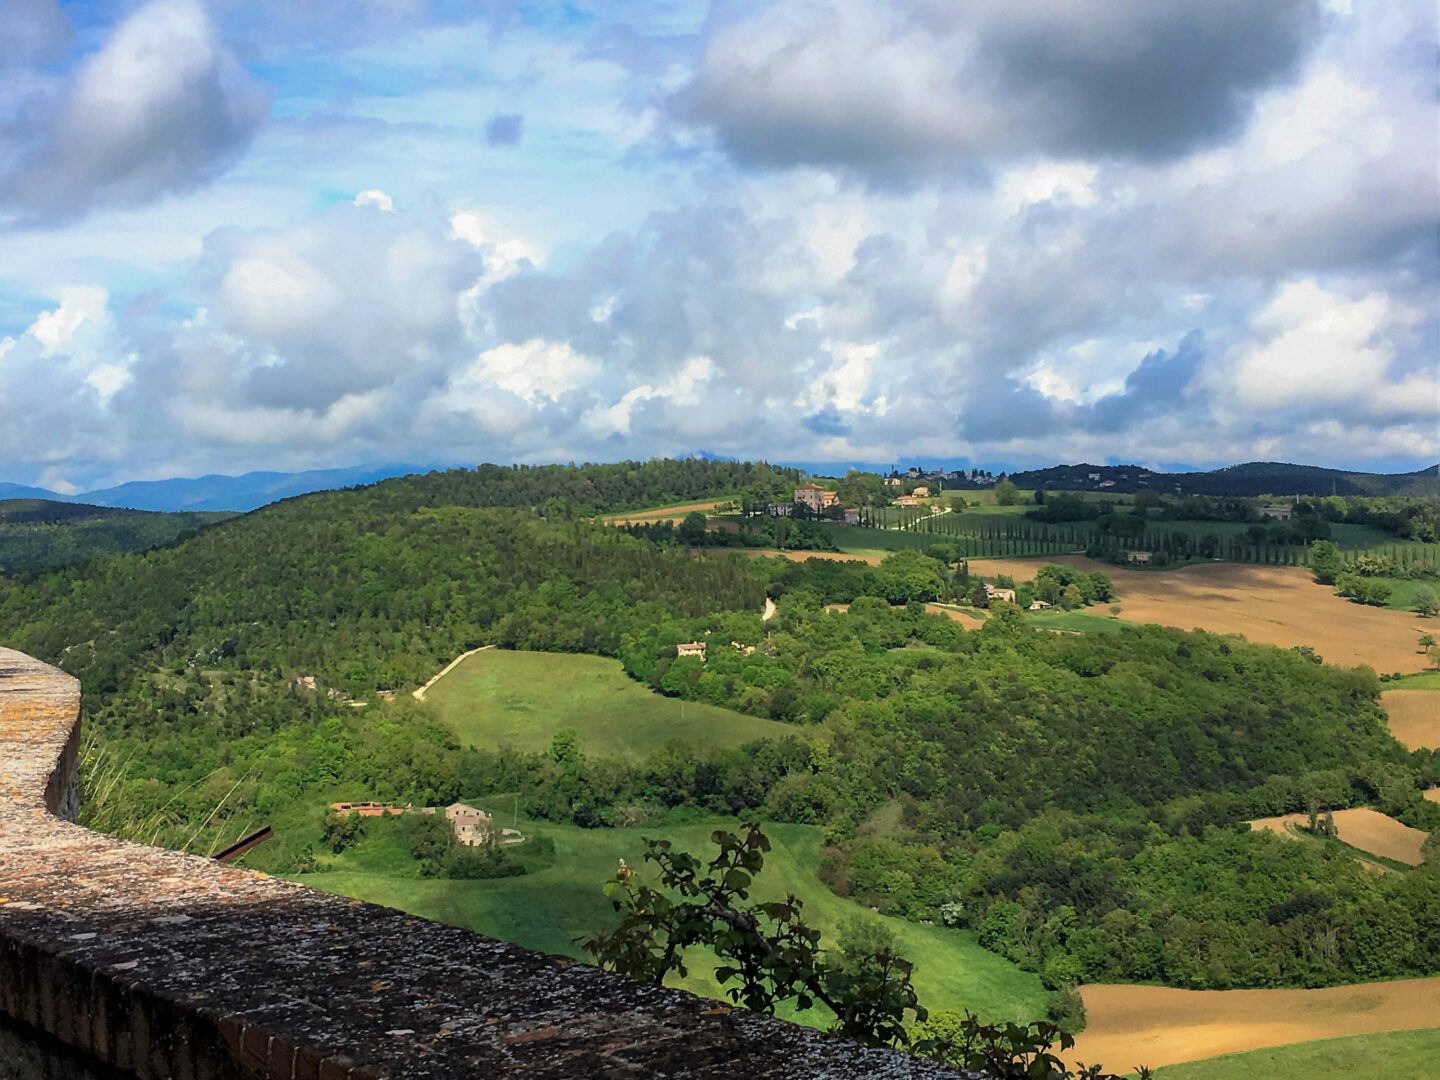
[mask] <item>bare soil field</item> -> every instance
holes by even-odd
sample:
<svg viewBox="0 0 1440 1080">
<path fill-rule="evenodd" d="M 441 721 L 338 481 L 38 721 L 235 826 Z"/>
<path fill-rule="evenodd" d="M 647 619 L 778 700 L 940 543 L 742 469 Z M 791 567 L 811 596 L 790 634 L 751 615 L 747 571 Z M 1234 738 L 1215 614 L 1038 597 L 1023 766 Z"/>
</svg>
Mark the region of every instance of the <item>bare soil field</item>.
<svg viewBox="0 0 1440 1080">
<path fill-rule="evenodd" d="M 1425 790 L 1422 794 L 1423 798 L 1429 801 L 1440 803 L 1440 787 L 1436 787 Z"/>
<path fill-rule="evenodd" d="M 1395 738 L 1410 750 L 1440 747 L 1440 690 L 1401 690 L 1381 693 L 1381 704 L 1388 715 L 1390 731 Z"/>
<path fill-rule="evenodd" d="M 1290 989 L 1195 991 L 1139 985 L 1089 985 L 1081 988 L 1089 1023 L 1070 1053 L 1071 1062 L 1102 1063 L 1108 1070 L 1119 1071 L 1141 1065 L 1156 1067 L 1254 1049 L 1350 1035 L 1440 1027 L 1440 978 L 1426 978 L 1319 989 Z"/>
<path fill-rule="evenodd" d="M 839 561 L 858 561 L 874 566 L 881 565 L 884 555 L 857 554 L 834 552 L 791 550 L 781 551 L 770 549 L 740 549 L 738 553 L 753 557 L 782 557 L 792 561 L 802 562 L 812 558 L 816 558 Z"/>
<path fill-rule="evenodd" d="M 1386 815 L 1368 808 L 1336 810 L 1333 815 L 1340 841 L 1355 848 L 1411 865 L 1420 865 L 1424 860 L 1421 848 L 1429 834 L 1405 825 Z M 1299 813 L 1250 821 L 1252 828 L 1267 830 L 1288 838 L 1293 836 L 1292 828 L 1307 822 L 1307 815 Z"/>
<path fill-rule="evenodd" d="M 930 613 L 944 615 L 970 628 L 978 628 L 984 626 L 984 620 L 970 613 L 938 604 L 925 604 L 925 610 Z"/>
<path fill-rule="evenodd" d="M 634 523 L 651 523 L 669 521 L 679 524 L 688 513 L 695 511 L 709 512 L 723 504 L 735 500 L 711 500 L 670 507 L 646 510 L 628 511 L 605 515 L 599 520 L 607 524 Z"/>
<path fill-rule="evenodd" d="M 1114 582 L 1121 620 L 1244 635 L 1250 641 L 1289 647 L 1308 644 L 1329 663 L 1352 666 L 1366 663 L 1379 672 L 1416 672 L 1424 669 L 1426 657 L 1417 651 L 1416 640 L 1427 628 L 1417 616 L 1405 612 L 1353 604 L 1312 581 L 1308 570 L 1298 567 L 1267 567 L 1225 563 L 1194 565 L 1170 571 L 1131 570 L 1071 555 L 1049 557 L 970 560 L 971 573 L 989 576 L 1006 573 L 1020 580 L 1032 578 L 1039 567 L 1056 562 L 1109 574 Z"/>
</svg>

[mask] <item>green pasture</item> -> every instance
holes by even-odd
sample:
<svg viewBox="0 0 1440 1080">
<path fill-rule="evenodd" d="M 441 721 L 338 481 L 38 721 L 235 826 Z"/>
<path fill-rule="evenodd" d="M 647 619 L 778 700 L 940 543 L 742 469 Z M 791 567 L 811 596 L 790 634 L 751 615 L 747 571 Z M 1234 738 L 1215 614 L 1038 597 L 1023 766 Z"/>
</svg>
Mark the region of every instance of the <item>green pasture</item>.
<svg viewBox="0 0 1440 1080">
<path fill-rule="evenodd" d="M 1426 1029 L 1328 1039 L 1251 1051 L 1165 1067 L 1155 1071 L 1156 1080 L 1348 1080 L 1355 1077 L 1383 1077 L 1387 1080 L 1436 1080 L 1440 1075 L 1440 1029 Z"/>
<path fill-rule="evenodd" d="M 1026 619 L 1028 624 L 1037 628 L 1085 633 L 1116 633 L 1124 630 L 1127 625 L 1119 619 L 1109 617 L 1108 612 L 1109 605 L 1096 605 L 1084 610 L 1027 612 Z M 1123 609 L 1123 602 L 1117 605 Z"/>
<path fill-rule="evenodd" d="M 1440 580 L 1403 578 L 1387 576 L 1379 576 L 1369 580 L 1383 581 L 1391 587 L 1391 592 L 1385 606 L 1392 609 L 1406 611 L 1413 610 L 1417 590 L 1424 588 L 1434 593 L 1440 593 Z M 1440 621 L 1437 621 L 1432 633 L 1440 638 Z"/>
<path fill-rule="evenodd" d="M 793 726 L 716 707 L 662 696 L 627 677 L 619 661 L 588 655 L 527 652 L 492 649 L 472 655 L 434 685 L 425 696 L 464 744 L 490 749 L 506 746 L 529 751 L 544 751 L 560 728 L 574 727 L 581 751 L 592 756 L 640 758 L 679 738 L 700 749 L 734 747 L 758 738 L 795 734 Z"/>
<path fill-rule="evenodd" d="M 588 830 L 573 826 L 530 821 L 519 817 L 518 826 L 527 837 L 546 835 L 555 842 L 555 855 L 523 876 L 479 881 L 420 879 L 394 820 L 370 819 L 364 839 L 340 855 L 322 855 L 322 872 L 303 875 L 298 880 L 321 890 L 375 902 L 553 954 L 584 958 L 578 940 L 615 922 L 616 916 L 602 889 L 622 857 L 632 866 L 644 867 L 642 837 L 664 837 L 692 853 L 707 855 L 714 850 L 708 837 L 716 827 L 734 827 L 734 822 Z M 805 916 L 831 940 L 839 924 L 855 916 L 879 920 L 895 932 L 903 952 L 916 964 L 915 981 L 922 1003 L 933 1009 L 970 1009 L 992 1019 L 1032 1019 L 1042 1015 L 1046 994 L 1037 977 L 979 947 L 971 933 L 876 915 L 858 903 L 832 894 L 816 877 L 822 842 L 818 827 L 778 824 L 765 827 L 773 845 L 755 892 L 756 899 L 777 899 L 792 891 L 805 902 Z M 713 960 L 697 954 L 689 975 L 675 984 L 712 998 L 723 995 L 712 979 Z M 483 799 L 474 800 L 510 825 L 505 797 L 492 804 Z M 814 1011 L 791 1018 L 824 1026 L 828 1018 Z M 523 860 L 526 844 L 515 850 Z"/>
<path fill-rule="evenodd" d="M 1440 690 L 1440 671 L 1433 671 L 1407 675 L 1397 680 L 1386 681 L 1380 684 L 1382 691 L 1399 690 Z M 1435 635 L 1440 640 L 1440 632 Z"/>
</svg>

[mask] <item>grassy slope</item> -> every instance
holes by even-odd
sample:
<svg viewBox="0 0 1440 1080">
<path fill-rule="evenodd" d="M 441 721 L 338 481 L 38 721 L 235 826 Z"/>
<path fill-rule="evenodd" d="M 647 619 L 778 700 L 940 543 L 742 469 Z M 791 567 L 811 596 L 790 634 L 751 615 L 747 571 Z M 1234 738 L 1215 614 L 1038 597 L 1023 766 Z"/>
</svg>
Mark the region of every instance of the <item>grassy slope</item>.
<svg viewBox="0 0 1440 1080">
<path fill-rule="evenodd" d="M 1108 617 L 1109 605 L 1096 605 L 1085 611 L 1054 611 L 1027 613 L 1026 621 L 1037 628 L 1093 633 L 1115 633 L 1128 625 L 1119 620 Z M 1118 605 L 1123 608 L 1123 601 L 1117 601 Z"/>
<path fill-rule="evenodd" d="M 1389 1080 L 1436 1080 L 1440 1075 L 1440 1028 L 1323 1040 L 1229 1055 L 1157 1069 L 1156 1080 L 1250 1080 L 1262 1077 L 1268 1080 L 1349 1080 L 1353 1077 L 1382 1076 Z"/>
<path fill-rule="evenodd" d="M 794 726 L 697 703 L 686 703 L 656 694 L 627 677 L 618 661 L 594 656 L 489 650 L 468 658 L 432 687 L 426 696 L 464 743 L 490 749 L 504 745 L 535 752 L 546 749 L 556 731 L 568 726 L 577 730 L 581 752 L 598 756 L 642 757 L 675 739 L 685 739 L 697 747 L 733 747 L 758 738 L 797 734 Z"/>
<path fill-rule="evenodd" d="M 523 876 L 492 881 L 423 880 L 415 877 L 414 863 L 400 845 L 394 822 L 371 822 L 367 839 L 340 856 L 324 856 L 328 870 L 299 879 L 318 889 L 381 903 L 551 953 L 582 957 L 576 939 L 613 923 L 616 917 L 600 889 L 623 857 L 632 865 L 642 865 L 642 836 L 665 836 L 690 852 L 708 854 L 714 824 L 587 830 L 571 826 L 521 820 L 518 827 L 528 835 L 544 834 L 554 838 L 557 853 L 553 864 Z M 833 895 L 816 877 L 821 840 L 818 828 L 779 824 L 766 827 L 775 849 L 769 854 L 757 896 L 767 900 L 792 890 L 806 902 L 807 916 L 830 937 L 839 922 L 855 914 L 882 920 L 896 932 L 904 953 L 916 962 L 916 983 L 923 1003 L 932 1008 L 949 1009 L 968 1007 L 992 1018 L 1031 1018 L 1041 1014 L 1045 995 L 1038 979 L 977 945 L 972 934 L 877 916 L 856 902 Z M 696 957 L 689 976 L 679 984 L 697 993 L 720 997 L 705 958 Z M 489 807 L 506 819 L 506 798 Z M 823 1024 L 823 1017 L 796 1017 Z"/>
<path fill-rule="evenodd" d="M 1414 610 L 1416 591 L 1422 588 L 1428 589 L 1433 593 L 1440 593 L 1440 582 L 1433 579 L 1415 579 L 1384 576 L 1372 580 L 1383 581 L 1391 587 L 1391 593 L 1385 606 L 1391 609 L 1405 611 Z M 1437 623 L 1431 632 L 1440 639 L 1440 623 Z"/>
<path fill-rule="evenodd" d="M 1440 690 L 1440 672 L 1424 672 L 1406 676 L 1402 679 L 1386 682 L 1381 684 L 1382 691 L 1391 690 L 1423 689 Z M 1436 633 L 1437 638 L 1440 638 L 1440 633 Z"/>
</svg>

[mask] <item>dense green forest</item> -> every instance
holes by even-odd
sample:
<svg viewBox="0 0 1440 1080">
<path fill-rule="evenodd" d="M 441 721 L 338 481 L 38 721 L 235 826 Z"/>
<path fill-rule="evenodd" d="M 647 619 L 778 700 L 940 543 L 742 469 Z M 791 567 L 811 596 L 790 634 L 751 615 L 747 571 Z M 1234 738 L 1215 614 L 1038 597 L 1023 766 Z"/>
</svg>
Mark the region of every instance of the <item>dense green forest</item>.
<svg viewBox="0 0 1440 1080">
<path fill-rule="evenodd" d="M 63 566 L 106 555 L 143 551 L 173 542 L 204 527 L 234 516 L 228 513 L 204 512 L 155 513 L 35 499 L 0 500 L 0 572 L 34 571 Z"/>
<path fill-rule="evenodd" d="M 1248 817 L 1368 803 L 1423 829 L 1440 829 L 1440 808 L 1419 795 L 1438 775 L 1435 754 L 1406 751 L 1386 734 L 1374 673 L 1323 666 L 1308 654 L 1201 633 L 1119 626 L 1105 635 L 1055 635 L 1029 628 L 1013 606 L 998 604 L 978 632 L 898 601 L 953 580 L 957 568 L 914 550 L 880 566 L 752 559 L 655 540 L 590 521 L 596 513 L 724 495 L 794 479 L 769 467 L 688 461 L 445 472 L 293 499 L 218 525 L 170 547 L 33 576 L 0 578 L 0 641 L 64 666 L 85 686 L 87 818 L 99 827 L 204 853 L 254 821 L 314 820 L 256 851 L 253 864 L 288 874 L 303 871 L 329 794 L 429 803 L 513 793 L 527 816 L 598 828 L 700 814 L 750 814 L 824 828 L 826 883 L 885 912 L 975 929 L 983 944 L 1060 986 L 1096 979 L 1154 980 L 1195 987 L 1310 985 L 1440 971 L 1440 866 L 1373 875 L 1335 843 L 1295 843 L 1248 831 Z M 664 693 L 787 722 L 795 734 L 704 754 L 678 742 L 637 761 L 588 759 L 569 744 L 541 754 L 463 745 L 408 692 L 453 655 L 479 644 L 617 656 L 634 678 Z M 676 659 L 674 644 L 704 637 L 753 646 Z M 761 622 L 765 594 L 780 597 L 780 617 Z M 853 602 L 846 616 L 824 610 L 833 601 Z"/>
</svg>

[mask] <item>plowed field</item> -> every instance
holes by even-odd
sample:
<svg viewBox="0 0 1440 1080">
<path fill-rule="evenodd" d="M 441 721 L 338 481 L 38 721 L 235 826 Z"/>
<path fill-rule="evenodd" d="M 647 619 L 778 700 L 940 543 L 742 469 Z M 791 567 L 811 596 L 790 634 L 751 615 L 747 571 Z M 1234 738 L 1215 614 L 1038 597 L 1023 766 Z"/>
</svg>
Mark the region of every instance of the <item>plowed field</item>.
<svg viewBox="0 0 1440 1080">
<path fill-rule="evenodd" d="M 1072 1061 L 1100 1062 L 1110 1071 L 1122 1071 L 1141 1064 L 1154 1067 L 1241 1051 L 1348 1035 L 1440 1027 L 1440 977 L 1317 989 L 1193 991 L 1150 986 L 1096 985 L 1081 987 L 1089 1023 L 1070 1055 Z"/>
<path fill-rule="evenodd" d="M 1252 641 L 1288 647 L 1309 645 L 1328 662 L 1344 665 L 1368 664 L 1380 672 L 1413 672 L 1423 670 L 1427 658 L 1416 650 L 1416 641 L 1427 625 L 1415 615 L 1400 611 L 1356 605 L 1335 595 L 1329 587 L 1314 583 L 1307 570 L 1297 567 L 1268 567 L 1223 563 L 1190 566 L 1170 571 L 1142 571 L 1110 566 L 1077 555 L 1042 558 L 970 560 L 971 572 L 986 576 L 1008 574 L 1019 580 L 1032 578 L 1039 566 L 1060 562 L 1089 571 L 1103 571 L 1113 579 L 1123 620 L 1224 633 L 1239 633 Z"/>
<path fill-rule="evenodd" d="M 1387 714 L 1392 735 L 1409 749 L 1434 748 L 1440 747 L 1440 690 L 1403 690 L 1381 693 L 1381 703 Z"/>
<path fill-rule="evenodd" d="M 1421 848 L 1428 834 L 1369 808 L 1354 808 L 1334 811 L 1333 816 L 1341 842 L 1355 848 L 1411 865 L 1418 865 L 1424 861 Z M 1292 827 L 1308 821 L 1307 815 L 1298 813 L 1250 821 L 1252 828 L 1268 830 L 1288 838 L 1293 836 Z"/>
</svg>

